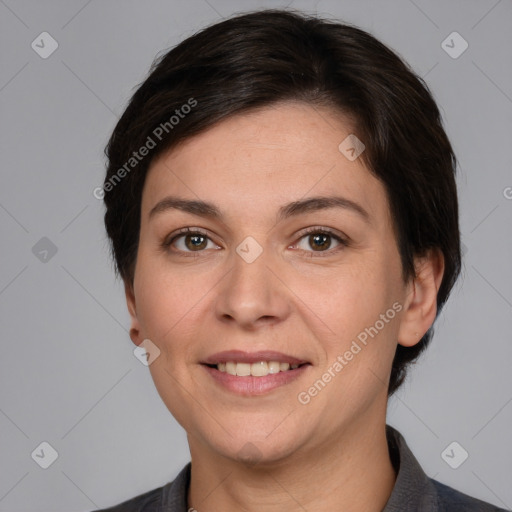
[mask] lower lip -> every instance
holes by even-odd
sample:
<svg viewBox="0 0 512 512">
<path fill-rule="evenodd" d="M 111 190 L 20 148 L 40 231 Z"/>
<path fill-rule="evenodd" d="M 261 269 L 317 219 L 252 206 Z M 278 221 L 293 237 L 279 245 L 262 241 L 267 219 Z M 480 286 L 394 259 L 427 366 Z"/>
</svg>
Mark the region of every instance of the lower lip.
<svg viewBox="0 0 512 512">
<path fill-rule="evenodd" d="M 295 369 L 260 377 L 248 376 L 235 376 L 206 365 L 202 365 L 214 380 L 226 389 L 235 393 L 247 396 L 261 395 L 269 392 L 279 387 L 292 382 L 301 377 L 311 364 L 305 364 Z"/>
</svg>

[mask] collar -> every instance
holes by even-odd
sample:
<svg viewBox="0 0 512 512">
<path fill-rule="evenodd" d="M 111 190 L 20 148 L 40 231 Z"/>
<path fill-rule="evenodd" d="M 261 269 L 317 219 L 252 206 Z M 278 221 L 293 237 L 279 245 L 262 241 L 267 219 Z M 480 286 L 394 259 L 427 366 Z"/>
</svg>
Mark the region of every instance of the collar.
<svg viewBox="0 0 512 512">
<path fill-rule="evenodd" d="M 390 457 L 397 475 L 394 487 L 383 512 L 402 512 L 405 510 L 430 510 L 434 511 L 438 510 L 438 494 L 433 482 L 425 473 L 417 460 L 408 446 L 403 436 L 395 429 L 389 425 L 386 425 L 386 433 Z"/>
</svg>

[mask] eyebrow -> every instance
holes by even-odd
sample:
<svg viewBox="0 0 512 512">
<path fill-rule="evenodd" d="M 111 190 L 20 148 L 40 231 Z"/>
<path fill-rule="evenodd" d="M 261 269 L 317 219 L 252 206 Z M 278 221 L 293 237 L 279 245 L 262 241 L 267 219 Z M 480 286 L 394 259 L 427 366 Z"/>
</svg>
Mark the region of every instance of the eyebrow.
<svg viewBox="0 0 512 512">
<path fill-rule="evenodd" d="M 285 205 L 280 208 L 278 214 L 278 221 L 282 221 L 293 216 L 333 208 L 342 208 L 353 212 L 357 214 L 367 223 L 371 223 L 371 218 L 368 212 L 359 204 L 349 199 L 337 196 L 318 196 L 304 199 L 292 202 Z M 215 204 L 200 200 L 192 200 L 184 199 L 172 196 L 167 196 L 156 204 L 149 213 L 149 220 L 157 215 L 170 210 L 177 210 L 207 218 L 212 218 L 218 220 L 222 220 L 223 216 L 220 209 Z"/>
</svg>

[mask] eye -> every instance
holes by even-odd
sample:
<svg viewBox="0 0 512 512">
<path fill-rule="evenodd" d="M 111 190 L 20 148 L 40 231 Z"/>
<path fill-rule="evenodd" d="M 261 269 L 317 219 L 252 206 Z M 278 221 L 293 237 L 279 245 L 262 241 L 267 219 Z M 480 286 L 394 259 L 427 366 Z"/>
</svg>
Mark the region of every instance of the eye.
<svg viewBox="0 0 512 512">
<path fill-rule="evenodd" d="M 177 251 L 186 252 L 201 252 L 207 249 L 219 249 L 218 245 L 214 244 L 207 234 L 196 229 L 190 228 L 185 228 L 178 231 L 181 233 L 171 237 L 168 241 L 164 242 L 165 248 L 174 247 Z"/>
<path fill-rule="evenodd" d="M 331 253 L 335 252 L 341 248 L 348 245 L 348 242 L 340 236 L 335 234 L 329 230 L 324 228 L 318 228 L 314 227 L 307 230 L 300 239 L 299 242 L 291 247 L 310 252 L 318 252 L 316 253 L 327 252 Z"/>
</svg>

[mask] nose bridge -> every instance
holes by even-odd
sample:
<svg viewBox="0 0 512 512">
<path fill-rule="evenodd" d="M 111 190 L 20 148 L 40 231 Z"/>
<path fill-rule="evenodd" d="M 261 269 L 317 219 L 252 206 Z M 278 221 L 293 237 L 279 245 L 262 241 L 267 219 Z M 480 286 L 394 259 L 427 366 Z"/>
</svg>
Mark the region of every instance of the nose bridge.
<svg viewBox="0 0 512 512">
<path fill-rule="evenodd" d="M 239 324 L 245 328 L 254 326 L 261 322 L 277 322 L 285 318 L 289 311 L 290 304 L 282 285 L 276 277 L 271 269 L 274 265 L 272 255 L 266 250 L 254 244 L 255 240 L 246 240 L 237 247 L 232 259 L 232 269 L 226 276 L 218 296 L 216 307 L 216 313 L 219 318 L 228 319 Z"/>
</svg>

